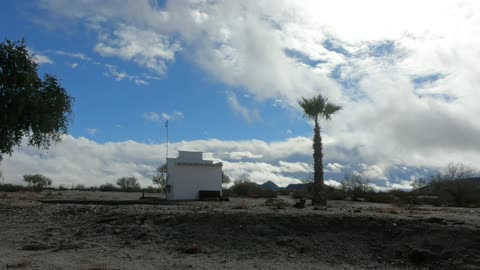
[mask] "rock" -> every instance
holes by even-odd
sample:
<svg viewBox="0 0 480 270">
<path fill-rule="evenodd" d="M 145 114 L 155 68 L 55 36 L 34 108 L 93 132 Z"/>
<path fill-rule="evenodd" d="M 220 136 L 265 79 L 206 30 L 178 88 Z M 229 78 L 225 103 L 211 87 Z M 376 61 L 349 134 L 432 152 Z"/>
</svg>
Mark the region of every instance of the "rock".
<svg viewBox="0 0 480 270">
<path fill-rule="evenodd" d="M 432 257 L 432 255 L 430 251 L 423 249 L 414 249 L 409 252 L 408 257 L 409 261 L 415 265 L 418 265 L 425 264 L 431 261 Z"/>
<path fill-rule="evenodd" d="M 27 263 L 23 262 L 19 263 L 7 264 L 5 265 L 6 269 L 12 269 L 21 268 L 25 268 L 27 265 Z"/>
<path fill-rule="evenodd" d="M 301 199 L 294 204 L 293 207 L 298 208 L 305 208 L 306 201 L 307 200 L 303 198 Z"/>
<path fill-rule="evenodd" d="M 293 242 L 293 238 L 289 237 L 277 237 L 276 242 L 277 245 L 281 246 L 285 246 L 292 243 Z"/>
<path fill-rule="evenodd" d="M 32 251 L 45 250 L 50 248 L 47 244 L 43 243 L 30 243 L 25 245 L 20 248 L 21 250 Z"/>
<path fill-rule="evenodd" d="M 265 201 L 265 205 L 271 207 L 278 209 L 285 209 L 290 204 L 282 199 L 274 198 L 270 198 Z"/>
<path fill-rule="evenodd" d="M 184 253 L 189 254 L 196 254 L 201 252 L 200 246 L 199 246 L 196 244 L 192 244 L 191 246 L 187 247 L 184 249 Z"/>
</svg>

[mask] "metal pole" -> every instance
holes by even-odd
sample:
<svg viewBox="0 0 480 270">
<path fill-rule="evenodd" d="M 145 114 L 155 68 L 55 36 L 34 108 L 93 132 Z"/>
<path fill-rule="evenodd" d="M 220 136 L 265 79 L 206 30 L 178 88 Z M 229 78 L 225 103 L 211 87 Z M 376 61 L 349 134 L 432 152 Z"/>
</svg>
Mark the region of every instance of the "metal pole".
<svg viewBox="0 0 480 270">
<path fill-rule="evenodd" d="M 166 130 L 166 164 L 168 161 L 168 121 L 167 119 L 165 124 Z"/>
</svg>

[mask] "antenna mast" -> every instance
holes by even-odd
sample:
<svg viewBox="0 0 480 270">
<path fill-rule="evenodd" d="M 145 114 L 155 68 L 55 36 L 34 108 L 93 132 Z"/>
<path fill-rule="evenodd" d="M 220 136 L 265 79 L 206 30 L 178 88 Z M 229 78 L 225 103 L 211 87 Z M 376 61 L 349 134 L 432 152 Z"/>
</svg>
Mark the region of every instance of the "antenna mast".
<svg viewBox="0 0 480 270">
<path fill-rule="evenodd" d="M 168 162 L 167 158 L 168 160 L 168 121 L 167 119 L 165 123 L 166 131 L 166 162 Z"/>
</svg>

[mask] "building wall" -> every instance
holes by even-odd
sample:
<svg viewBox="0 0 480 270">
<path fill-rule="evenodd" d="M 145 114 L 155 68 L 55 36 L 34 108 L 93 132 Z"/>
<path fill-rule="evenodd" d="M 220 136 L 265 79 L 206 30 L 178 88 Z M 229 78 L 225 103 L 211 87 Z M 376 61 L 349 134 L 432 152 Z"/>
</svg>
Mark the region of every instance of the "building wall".
<svg viewBox="0 0 480 270">
<path fill-rule="evenodd" d="M 203 160 L 203 153 L 201 152 L 180 151 L 179 151 L 179 155 L 177 159 L 177 162 L 202 162 Z"/>
<path fill-rule="evenodd" d="M 171 199 L 176 200 L 199 200 L 198 193 L 201 190 L 216 190 L 221 192 L 222 188 L 221 178 L 222 176 L 222 170 L 221 166 L 176 165 L 174 171 L 174 182 L 172 185 L 172 194 Z"/>
<path fill-rule="evenodd" d="M 210 160 L 203 160 L 203 154 L 199 152 L 179 151 L 179 155 L 178 158 L 167 158 L 167 183 L 170 187 L 170 191 L 167 194 L 167 200 L 198 200 L 199 198 L 198 194 L 200 190 L 209 190 L 222 191 L 222 167 L 221 163 L 217 165 Z"/>
</svg>

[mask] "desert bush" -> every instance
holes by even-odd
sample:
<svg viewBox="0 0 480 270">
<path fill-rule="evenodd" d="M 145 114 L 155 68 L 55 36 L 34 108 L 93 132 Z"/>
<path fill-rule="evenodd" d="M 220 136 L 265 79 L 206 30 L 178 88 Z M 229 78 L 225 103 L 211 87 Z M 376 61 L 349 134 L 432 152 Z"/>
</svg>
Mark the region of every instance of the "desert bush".
<svg viewBox="0 0 480 270">
<path fill-rule="evenodd" d="M 392 195 L 388 193 L 384 192 L 370 192 L 366 197 L 366 201 L 370 202 L 379 203 L 394 204 L 400 201 L 403 202 L 403 200 L 399 199 Z"/>
<path fill-rule="evenodd" d="M 222 196 L 224 197 L 228 197 L 232 196 L 232 192 L 231 189 L 223 188 L 222 191 Z"/>
<path fill-rule="evenodd" d="M 347 196 L 345 190 L 327 186 L 326 187 L 326 195 L 328 200 L 345 200 Z"/>
<path fill-rule="evenodd" d="M 281 189 L 277 191 L 278 196 L 279 195 L 286 196 L 291 195 L 291 191 L 289 190 L 283 189 Z"/>
<path fill-rule="evenodd" d="M 262 189 L 255 191 L 247 195 L 248 197 L 253 198 L 276 198 L 277 196 L 277 192 L 270 190 L 265 190 Z"/>
<path fill-rule="evenodd" d="M 111 183 L 106 183 L 101 185 L 100 184 L 99 190 L 102 192 L 107 192 L 118 191 L 118 188 L 116 187 Z"/>
<path fill-rule="evenodd" d="M 222 185 L 226 185 L 230 183 L 231 183 L 231 178 L 223 172 L 222 173 Z"/>
<path fill-rule="evenodd" d="M 247 197 L 252 193 L 261 191 L 261 189 L 257 184 L 252 182 L 248 180 L 238 180 L 240 181 L 235 181 L 233 186 L 229 188 L 231 189 L 230 190 L 234 196 L 240 196 Z"/>
<path fill-rule="evenodd" d="M 352 174 L 348 175 L 345 175 L 342 184 L 342 188 L 345 192 L 348 197 L 353 201 L 356 201 L 361 199 L 365 199 L 365 197 L 370 194 L 367 194 L 373 192 L 373 190 L 369 185 L 369 180 L 362 178 L 360 175 L 356 174 Z"/>
<path fill-rule="evenodd" d="M 226 193 L 232 196 L 246 197 L 257 198 L 275 198 L 278 194 L 274 191 L 261 189 L 260 186 L 246 179 L 247 180 L 243 180 L 235 181 L 235 182 L 233 186 L 228 189 L 230 190 Z"/>
<path fill-rule="evenodd" d="M 21 185 L 7 184 L 0 184 L 0 191 L 7 192 L 17 192 L 26 191 L 27 189 L 27 187 Z"/>
<path fill-rule="evenodd" d="M 122 191 L 130 192 L 135 191 L 140 191 L 140 185 L 135 177 L 121 177 L 116 182 Z"/>
<path fill-rule="evenodd" d="M 291 196 L 292 196 L 293 199 L 312 199 L 312 194 L 308 192 L 302 191 L 293 191 Z"/>
<path fill-rule="evenodd" d="M 425 180 L 426 184 L 422 187 L 416 190 L 419 194 L 424 195 L 436 196 L 439 198 L 435 201 L 435 205 L 441 206 L 469 206 L 480 205 L 480 182 L 471 178 L 476 172 L 473 168 L 461 163 L 449 163 L 447 166 L 435 174 L 432 175 Z"/>
<path fill-rule="evenodd" d="M 59 185 L 57 189 L 60 191 L 65 191 L 69 189 L 64 185 Z"/>
<path fill-rule="evenodd" d="M 36 192 L 40 192 L 46 188 L 50 187 L 52 184 L 52 180 L 49 178 L 40 174 L 37 174 L 33 175 L 25 175 L 23 176 L 24 180 L 29 186 L 32 190 Z"/>
</svg>

